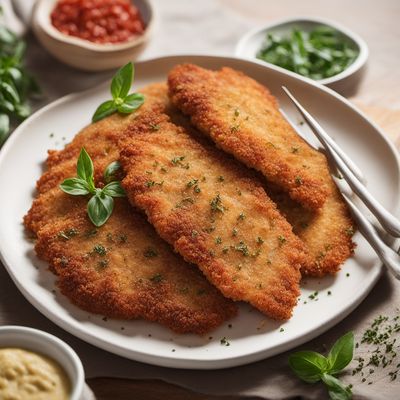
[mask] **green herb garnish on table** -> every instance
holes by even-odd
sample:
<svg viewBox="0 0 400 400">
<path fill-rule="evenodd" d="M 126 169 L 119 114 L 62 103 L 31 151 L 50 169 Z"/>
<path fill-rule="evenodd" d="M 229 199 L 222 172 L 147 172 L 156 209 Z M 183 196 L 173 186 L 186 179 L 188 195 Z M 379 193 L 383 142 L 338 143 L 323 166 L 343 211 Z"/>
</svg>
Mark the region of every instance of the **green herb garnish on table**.
<svg viewBox="0 0 400 400">
<path fill-rule="evenodd" d="M 0 25 L 0 148 L 8 137 L 12 127 L 30 115 L 31 111 L 27 100 L 31 95 L 39 92 L 37 84 L 25 68 L 23 60 L 26 46 L 24 41 L 18 38 L 14 33 Z"/>
<path fill-rule="evenodd" d="M 112 99 L 104 102 L 97 108 L 92 118 L 92 122 L 96 122 L 114 113 L 129 114 L 137 110 L 144 102 L 144 98 L 143 94 L 137 93 L 133 93 L 129 94 L 132 84 L 134 76 L 134 69 L 133 64 L 130 62 L 119 69 L 112 79 L 110 90 L 111 91 Z"/>
<path fill-rule="evenodd" d="M 344 385 L 336 376 L 350 363 L 353 358 L 354 344 L 354 336 L 353 332 L 349 332 L 337 340 L 326 357 L 319 353 L 312 351 L 302 351 L 289 355 L 289 366 L 299 378 L 308 383 L 316 383 L 322 381 L 327 387 L 330 399 L 335 400 L 350 400 L 352 397 L 351 387 Z"/>
<path fill-rule="evenodd" d="M 351 47 L 348 41 L 336 30 L 326 26 L 320 25 L 309 32 L 298 29 L 293 29 L 288 36 L 279 36 L 276 34 L 268 33 L 263 46 L 256 55 L 258 59 L 268 62 L 307 77 L 318 80 L 330 77 L 336 75 L 346 69 L 356 59 L 358 52 Z"/>
<path fill-rule="evenodd" d="M 119 166 L 119 162 L 114 162 L 109 165 L 104 172 L 104 180 L 109 183 L 102 188 L 96 188 L 94 181 L 94 170 L 93 163 L 89 155 L 84 148 L 82 148 L 77 163 L 77 177 L 69 178 L 65 179 L 60 185 L 60 189 L 65 193 L 76 196 L 81 196 L 92 195 L 87 205 L 87 211 L 89 218 L 94 225 L 98 227 L 102 226 L 108 219 L 111 215 L 113 210 L 115 197 L 125 197 L 125 192 L 121 186 L 119 181 L 112 180 Z"/>
</svg>

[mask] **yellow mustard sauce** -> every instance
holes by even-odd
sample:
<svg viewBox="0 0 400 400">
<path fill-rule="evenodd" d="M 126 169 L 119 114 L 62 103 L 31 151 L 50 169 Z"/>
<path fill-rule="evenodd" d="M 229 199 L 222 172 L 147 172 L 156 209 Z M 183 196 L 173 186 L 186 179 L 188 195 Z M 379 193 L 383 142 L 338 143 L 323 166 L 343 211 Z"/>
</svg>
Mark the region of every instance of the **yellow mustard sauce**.
<svg viewBox="0 0 400 400">
<path fill-rule="evenodd" d="M 69 400 L 70 396 L 70 383 L 63 369 L 54 361 L 47 357 L 27 350 L 16 348 L 0 348 L 0 400 Z"/>
</svg>

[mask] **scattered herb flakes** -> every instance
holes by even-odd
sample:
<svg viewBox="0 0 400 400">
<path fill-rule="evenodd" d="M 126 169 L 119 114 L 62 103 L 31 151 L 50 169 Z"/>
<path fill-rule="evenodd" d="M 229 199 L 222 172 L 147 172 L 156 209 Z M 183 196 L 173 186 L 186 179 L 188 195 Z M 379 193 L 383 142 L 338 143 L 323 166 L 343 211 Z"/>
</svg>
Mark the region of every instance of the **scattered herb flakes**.
<svg viewBox="0 0 400 400">
<path fill-rule="evenodd" d="M 330 291 L 328 291 L 327 294 L 329 296 L 333 293 Z"/>
<path fill-rule="evenodd" d="M 257 244 L 263 244 L 264 242 L 264 241 L 259 235 L 256 240 Z"/>
<path fill-rule="evenodd" d="M 157 124 L 151 123 L 149 125 L 151 131 L 154 132 L 159 130 L 160 128 L 161 127 Z"/>
<path fill-rule="evenodd" d="M 230 128 L 231 133 L 237 133 L 235 132 L 239 131 L 240 127 L 240 124 L 234 124 L 236 125 L 232 125 Z"/>
<path fill-rule="evenodd" d="M 353 236 L 354 232 L 354 227 L 352 226 L 351 225 L 348 229 L 347 227 L 345 231 L 346 235 L 351 236 Z"/>
<path fill-rule="evenodd" d="M 98 266 L 102 268 L 104 268 L 108 266 L 109 264 L 109 260 L 105 259 L 102 260 L 101 259 L 98 263 Z"/>
<path fill-rule="evenodd" d="M 150 247 L 146 249 L 143 253 L 143 255 L 147 258 L 154 258 L 158 256 L 158 252 L 153 248 Z"/>
<path fill-rule="evenodd" d="M 303 181 L 301 177 L 300 176 L 296 176 L 295 179 L 295 183 L 298 185 L 302 185 L 303 183 Z"/>
<path fill-rule="evenodd" d="M 280 235 L 279 234 L 278 239 L 279 246 L 281 246 L 286 242 L 286 238 L 284 236 Z"/>
<path fill-rule="evenodd" d="M 79 232 L 77 229 L 73 228 L 70 229 L 62 231 L 59 232 L 57 236 L 60 238 L 65 239 L 63 240 L 68 240 L 75 236 L 79 234 Z"/>
<path fill-rule="evenodd" d="M 220 182 L 223 182 L 225 179 L 221 174 L 218 178 L 219 183 Z"/>
<path fill-rule="evenodd" d="M 236 237 L 238 234 L 238 229 L 237 228 L 233 228 L 232 232 L 232 236 Z"/>
<path fill-rule="evenodd" d="M 358 349 L 362 343 L 364 346 L 359 350 L 363 352 L 363 357 L 356 358 L 357 364 L 351 374 L 360 376 L 362 384 L 366 382 L 372 374 L 376 374 L 380 376 L 386 372 L 385 376 L 390 381 L 397 380 L 400 369 L 400 364 L 397 352 L 398 348 L 397 340 L 399 339 L 400 325 L 400 317 L 399 310 L 396 310 L 397 314 L 393 317 L 379 315 L 363 333 L 360 342 L 354 346 Z M 368 384 L 374 383 L 369 380 Z"/>
<path fill-rule="evenodd" d="M 238 245 L 233 246 L 234 250 L 235 250 L 241 253 L 245 256 L 249 256 L 250 253 L 249 252 L 248 246 L 242 241 L 240 241 Z"/>
<path fill-rule="evenodd" d="M 93 248 L 92 253 L 96 253 L 101 256 L 105 256 L 107 254 L 107 250 L 106 249 L 103 245 L 99 244 L 96 244 Z"/>
<path fill-rule="evenodd" d="M 220 344 L 224 346 L 230 346 L 230 342 L 228 341 L 226 337 L 224 337 L 220 340 Z"/>
<path fill-rule="evenodd" d="M 192 230 L 191 235 L 193 238 L 198 236 L 198 231 L 194 230 Z"/>
<path fill-rule="evenodd" d="M 237 107 L 234 111 L 234 117 L 236 117 L 237 118 L 240 114 L 240 112 L 238 108 Z"/>
<path fill-rule="evenodd" d="M 159 283 L 163 280 L 163 276 L 162 275 L 158 273 L 159 274 L 156 274 L 150 278 L 150 282 L 151 281 L 155 283 Z"/>
<path fill-rule="evenodd" d="M 241 212 L 237 218 L 237 220 L 244 220 L 246 217 L 247 216 L 243 213 L 245 212 Z"/>
<path fill-rule="evenodd" d="M 281 327 L 279 331 L 280 332 L 284 332 L 284 328 Z"/>
<path fill-rule="evenodd" d="M 221 244 L 222 242 L 222 238 L 220 237 L 216 237 L 215 240 L 215 244 Z"/>
<path fill-rule="evenodd" d="M 67 257 L 63 256 L 60 259 L 60 264 L 62 267 L 66 267 L 69 263 L 69 261 Z"/>
<path fill-rule="evenodd" d="M 184 159 L 185 161 L 185 156 L 177 156 L 172 159 L 171 158 L 171 163 L 176 166 L 179 166 L 186 169 L 189 169 L 189 165 L 188 163 L 184 164 L 183 161 Z"/>
<path fill-rule="evenodd" d="M 164 181 L 158 182 L 156 182 L 152 180 L 150 181 L 148 181 L 145 183 L 146 187 L 151 188 L 149 187 L 158 186 L 162 186 L 164 183 Z"/>
<path fill-rule="evenodd" d="M 85 238 L 90 238 L 96 236 L 98 232 L 98 230 L 94 228 L 95 229 L 91 229 L 85 232 L 84 235 Z"/>
<path fill-rule="evenodd" d="M 196 193 L 200 193 L 201 191 L 200 187 L 198 185 L 198 179 L 192 179 L 185 185 L 189 188 L 193 187 L 194 192 Z"/>
<path fill-rule="evenodd" d="M 296 146 L 292 146 L 291 149 L 291 153 L 295 154 L 299 152 L 300 147 Z"/>
<path fill-rule="evenodd" d="M 211 211 L 214 212 L 219 212 L 224 213 L 225 209 L 225 207 L 223 206 L 221 198 L 219 192 L 210 202 Z"/>
<path fill-rule="evenodd" d="M 318 296 L 319 292 L 317 291 L 314 292 L 307 297 L 310 299 L 316 301 L 318 301 Z"/>
<path fill-rule="evenodd" d="M 229 249 L 229 247 L 228 246 L 224 246 L 222 250 L 223 253 L 226 254 L 228 253 Z"/>
</svg>

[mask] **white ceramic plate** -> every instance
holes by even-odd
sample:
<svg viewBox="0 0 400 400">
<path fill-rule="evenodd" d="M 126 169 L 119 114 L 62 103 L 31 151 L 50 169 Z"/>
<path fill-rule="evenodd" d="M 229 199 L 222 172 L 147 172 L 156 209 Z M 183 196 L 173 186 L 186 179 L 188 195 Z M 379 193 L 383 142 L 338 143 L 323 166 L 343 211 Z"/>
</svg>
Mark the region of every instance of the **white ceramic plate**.
<svg viewBox="0 0 400 400">
<path fill-rule="evenodd" d="M 35 182 L 41 174 L 48 148 L 60 148 L 88 123 L 97 105 L 108 98 L 109 82 L 86 92 L 67 96 L 42 109 L 22 124 L 13 134 L 0 153 L 0 186 L 2 194 L 0 212 L 0 253 L 8 272 L 26 298 L 42 313 L 65 330 L 94 345 L 128 358 L 161 366 L 203 369 L 225 368 L 256 361 L 290 349 L 320 334 L 344 318 L 363 300 L 377 280 L 381 270 L 380 262 L 360 235 L 356 234 L 357 249 L 354 257 L 348 260 L 337 276 L 317 280 L 309 279 L 302 286 L 302 295 L 291 320 L 282 324 L 272 321 L 246 305 L 241 305 L 239 315 L 208 336 L 177 335 L 158 325 L 142 321 L 129 322 L 113 320 L 103 321 L 102 316 L 90 315 L 74 306 L 61 294 L 52 292 L 55 278 L 35 256 L 32 243 L 26 239 L 21 221 L 31 204 L 35 191 Z M 377 128 L 345 100 L 332 91 L 273 66 L 232 58 L 201 56 L 176 56 L 152 60 L 136 64 L 136 87 L 165 79 L 169 70 L 178 63 L 191 62 L 212 69 L 228 66 L 241 70 L 269 87 L 280 100 L 282 108 L 290 115 L 295 115 L 279 86 L 286 85 L 312 113 L 362 169 L 368 181 L 369 190 L 392 212 L 397 211 L 399 187 L 399 162 L 394 148 Z M 308 299 L 309 294 L 318 290 L 318 301 Z M 231 346 L 222 345 L 220 341 L 225 336 Z"/>
</svg>

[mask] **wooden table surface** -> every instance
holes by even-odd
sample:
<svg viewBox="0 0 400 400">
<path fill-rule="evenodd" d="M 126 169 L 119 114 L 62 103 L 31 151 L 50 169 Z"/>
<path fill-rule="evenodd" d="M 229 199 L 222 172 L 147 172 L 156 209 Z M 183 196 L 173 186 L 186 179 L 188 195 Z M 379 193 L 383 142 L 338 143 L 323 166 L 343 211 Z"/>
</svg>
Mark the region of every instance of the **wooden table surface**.
<svg viewBox="0 0 400 400">
<path fill-rule="evenodd" d="M 225 7 L 254 22 L 254 26 L 261 25 L 270 21 L 296 16 L 314 16 L 333 20 L 346 26 L 360 35 L 367 43 L 370 53 L 366 74 L 356 94 L 349 98 L 384 130 L 400 149 L 400 24 L 398 19 L 400 15 L 400 0 L 382 0 L 378 2 L 373 0 L 360 0 L 356 1 L 342 0 L 331 1 L 309 0 L 299 2 L 291 0 L 281 0 L 277 2 L 254 0 L 218 0 Z M 96 378 L 88 382 L 100 400 L 111 399 L 115 400 L 142 399 L 157 400 L 161 399 L 176 400 L 190 399 L 197 400 L 216 399 L 233 400 L 235 397 L 216 397 L 197 394 L 176 386 L 159 381 L 133 381 L 120 379 Z"/>
</svg>

